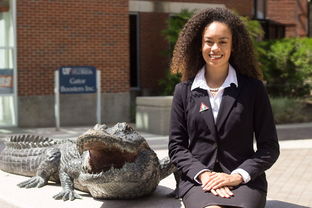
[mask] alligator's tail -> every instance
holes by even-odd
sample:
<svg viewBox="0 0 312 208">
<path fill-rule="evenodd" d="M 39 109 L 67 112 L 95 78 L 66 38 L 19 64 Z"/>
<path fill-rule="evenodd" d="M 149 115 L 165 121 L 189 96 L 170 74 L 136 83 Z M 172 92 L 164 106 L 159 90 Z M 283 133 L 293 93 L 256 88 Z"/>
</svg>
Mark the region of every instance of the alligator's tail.
<svg viewBox="0 0 312 208">
<path fill-rule="evenodd" d="M 2 151 L 3 151 L 5 147 L 5 143 L 3 139 L 0 139 L 0 155 Z"/>
<path fill-rule="evenodd" d="M 40 164 L 47 152 L 47 149 L 51 149 L 51 147 L 55 146 L 56 142 L 54 140 L 47 138 L 31 135 L 19 135 L 17 136 L 13 136 L 10 138 L 0 142 L 0 169 L 4 171 L 16 174 L 28 176 L 33 176 L 36 172 L 37 168 Z"/>
<path fill-rule="evenodd" d="M 14 149 L 22 149 L 39 148 L 43 148 L 52 146 L 56 144 L 56 140 L 55 142 L 53 139 L 46 137 L 37 136 L 33 135 L 17 135 L 15 136 L 11 136 L 9 140 L 5 144 L 7 148 Z"/>
</svg>

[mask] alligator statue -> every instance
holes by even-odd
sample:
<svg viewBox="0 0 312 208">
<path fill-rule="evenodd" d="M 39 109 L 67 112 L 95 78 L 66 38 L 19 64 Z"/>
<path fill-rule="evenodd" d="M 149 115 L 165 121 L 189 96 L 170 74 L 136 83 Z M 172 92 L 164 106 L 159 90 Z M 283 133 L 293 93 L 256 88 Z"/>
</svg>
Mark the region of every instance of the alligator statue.
<svg viewBox="0 0 312 208">
<path fill-rule="evenodd" d="M 106 199 L 127 199 L 139 197 L 150 194 L 155 190 L 160 180 L 166 177 L 175 171 L 175 167 L 172 165 L 167 157 L 159 161 L 157 155 L 149 146 L 144 138 L 126 123 L 118 123 L 114 126 L 109 128 L 105 125 L 96 125 L 92 128 L 77 138 L 64 140 L 47 138 L 30 135 L 21 135 L 12 137 L 4 142 L 4 147 L 0 148 L 0 169 L 7 172 L 32 177 L 17 186 L 26 188 L 41 187 L 45 185 L 50 181 L 60 182 L 62 187 L 62 191 L 53 197 L 56 199 L 73 200 L 77 198 L 81 198 L 74 190 L 74 188 L 90 193 L 92 197 Z"/>
</svg>

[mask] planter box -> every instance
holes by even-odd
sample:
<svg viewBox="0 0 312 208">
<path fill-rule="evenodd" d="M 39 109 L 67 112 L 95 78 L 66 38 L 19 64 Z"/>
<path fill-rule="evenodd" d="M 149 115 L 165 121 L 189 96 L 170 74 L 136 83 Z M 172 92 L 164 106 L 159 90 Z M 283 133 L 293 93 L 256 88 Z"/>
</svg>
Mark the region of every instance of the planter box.
<svg viewBox="0 0 312 208">
<path fill-rule="evenodd" d="M 152 96 L 148 97 L 136 97 L 136 129 L 140 131 L 156 134 L 164 135 L 168 135 L 169 133 L 170 111 L 171 113 L 172 96 Z"/>
</svg>

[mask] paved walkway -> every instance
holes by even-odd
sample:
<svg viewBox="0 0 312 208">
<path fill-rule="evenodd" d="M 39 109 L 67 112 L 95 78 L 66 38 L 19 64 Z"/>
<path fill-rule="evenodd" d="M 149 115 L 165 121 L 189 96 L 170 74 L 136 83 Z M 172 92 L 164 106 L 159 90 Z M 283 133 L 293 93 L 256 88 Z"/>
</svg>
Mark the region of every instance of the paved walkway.
<svg viewBox="0 0 312 208">
<path fill-rule="evenodd" d="M 271 169 L 267 171 L 269 185 L 268 200 L 266 208 L 305 208 L 312 207 L 312 123 L 305 124 L 281 125 L 277 127 L 281 149 L 281 154 L 279 159 Z M 78 208 L 82 207 L 113 208 L 121 207 L 140 208 L 179 208 L 183 206 L 180 200 L 169 198 L 166 195 L 174 189 L 175 184 L 173 176 L 168 177 L 162 181 L 155 192 L 152 196 L 135 200 L 96 200 L 90 197 L 84 195 L 83 200 L 76 200 L 72 202 L 65 202 L 53 200 L 51 196 L 60 191 L 60 186 L 51 184 L 40 189 L 20 189 L 15 186 L 19 182 L 25 180 L 25 177 L 13 175 L 0 171 L 0 182 L 1 186 L 0 193 L 0 208 L 39 208 L 43 207 Z M 76 137 L 86 130 L 90 127 L 75 127 L 73 128 L 61 128 L 60 132 L 52 128 L 26 129 L 14 128 L 0 129 L 0 137 L 5 137 L 14 134 L 33 134 L 61 138 Z M 167 148 L 168 136 L 162 136 L 146 133 L 142 133 L 152 148 L 156 151 L 160 158 L 167 156 Z"/>
</svg>

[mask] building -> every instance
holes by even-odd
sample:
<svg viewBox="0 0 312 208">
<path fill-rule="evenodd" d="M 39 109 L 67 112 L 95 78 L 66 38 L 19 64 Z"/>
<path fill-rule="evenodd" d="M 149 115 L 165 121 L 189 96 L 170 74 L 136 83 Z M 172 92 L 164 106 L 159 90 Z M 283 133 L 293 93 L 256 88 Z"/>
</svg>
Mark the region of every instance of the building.
<svg viewBox="0 0 312 208">
<path fill-rule="evenodd" d="M 266 32 L 265 37 L 266 39 L 270 39 L 286 37 L 303 37 L 308 35 L 311 28 L 308 23 L 311 16 L 309 13 L 309 8 L 312 2 L 305 0 L 258 0 L 255 6 L 257 12 L 254 13 L 254 18 L 260 20 L 265 31 Z"/>
<path fill-rule="evenodd" d="M 105 123 L 114 123 L 120 121 L 130 121 L 130 113 L 133 108 L 131 101 L 131 95 L 155 95 L 158 90 L 158 80 L 164 77 L 169 64 L 169 58 L 164 53 L 169 47 L 160 32 L 166 27 L 166 20 L 183 9 L 193 10 L 214 7 L 227 7 L 236 11 L 241 15 L 247 16 L 261 20 L 270 38 L 296 36 L 306 36 L 310 30 L 308 25 L 308 2 L 304 0 L 256 0 L 252 1 L 240 0 L 231 1 L 225 0 L 110 0 L 91 0 L 87 1 L 79 0 L 0 0 L 0 126 L 39 127 L 55 125 L 55 117 L 54 72 L 63 66 L 93 66 L 101 72 L 101 121 Z M 93 125 L 96 121 L 96 94 L 60 94 L 60 116 L 61 126 L 76 125 Z"/>
<path fill-rule="evenodd" d="M 24 127 L 33 126 L 51 126 L 55 125 L 54 107 L 55 103 L 54 94 L 54 71 L 63 66 L 94 66 L 101 71 L 102 99 L 102 122 L 129 121 L 129 63 L 128 0 L 103 0 L 99 1 L 93 0 L 88 1 L 82 0 L 66 0 L 62 1 L 38 0 L 33 1 L 25 0 L 6 0 L 1 2 L 1 42 L 1 64 L 0 68 L 10 71 L 13 78 L 11 92 L 1 96 L 2 106 L 1 112 L 3 125 L 16 125 Z M 70 125 L 83 125 L 96 123 L 96 94 L 65 94 L 60 96 L 61 126 Z"/>
</svg>

